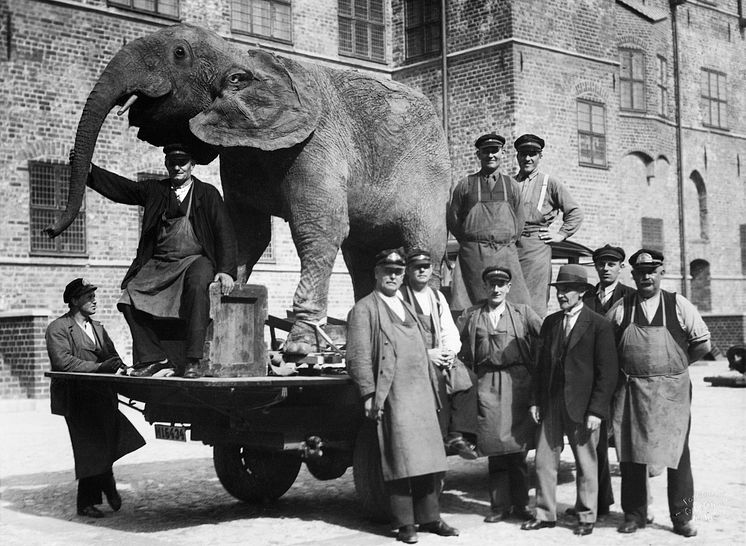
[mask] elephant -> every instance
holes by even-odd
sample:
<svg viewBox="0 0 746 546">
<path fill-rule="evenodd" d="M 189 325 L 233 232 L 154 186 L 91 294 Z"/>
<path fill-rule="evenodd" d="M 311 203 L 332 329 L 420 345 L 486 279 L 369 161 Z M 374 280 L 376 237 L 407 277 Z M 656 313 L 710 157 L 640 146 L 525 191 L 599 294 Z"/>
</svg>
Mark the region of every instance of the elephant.
<svg viewBox="0 0 746 546">
<path fill-rule="evenodd" d="M 443 128 L 431 102 L 421 93 L 396 81 L 348 70 L 292 60 L 258 48 L 241 47 L 204 28 L 182 22 L 129 42 L 110 60 L 87 98 L 76 132 L 67 207 L 57 222 L 45 229 L 51 238 L 70 225 L 80 209 L 90 163 L 103 121 L 115 105 L 121 114 L 128 110 L 129 124 L 139 128 L 137 137 L 157 147 L 177 142 L 189 145 L 197 164 L 208 164 L 219 156 L 221 182 L 225 201 L 238 238 L 238 264 L 244 264 L 247 277 L 271 241 L 270 216 L 287 220 L 301 264 L 300 280 L 292 300 L 296 321 L 288 336 L 285 349 L 302 353 L 317 348 L 313 324 L 325 323 L 330 276 L 337 253 L 341 250 L 351 278 L 356 301 L 373 290 L 374 255 L 385 248 L 428 249 L 438 264 L 446 245 L 445 211 L 450 189 L 450 158 Z"/>
</svg>

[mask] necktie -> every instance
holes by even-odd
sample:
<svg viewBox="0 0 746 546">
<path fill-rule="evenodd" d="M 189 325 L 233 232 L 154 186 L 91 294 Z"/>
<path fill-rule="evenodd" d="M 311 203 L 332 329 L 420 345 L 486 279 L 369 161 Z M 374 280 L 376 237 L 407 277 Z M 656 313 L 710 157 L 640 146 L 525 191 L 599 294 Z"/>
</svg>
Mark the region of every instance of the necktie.
<svg viewBox="0 0 746 546">
<path fill-rule="evenodd" d="M 571 333 L 572 329 L 571 316 L 572 315 L 566 314 L 564 318 L 564 339 L 566 344 L 569 340 Z"/>
</svg>

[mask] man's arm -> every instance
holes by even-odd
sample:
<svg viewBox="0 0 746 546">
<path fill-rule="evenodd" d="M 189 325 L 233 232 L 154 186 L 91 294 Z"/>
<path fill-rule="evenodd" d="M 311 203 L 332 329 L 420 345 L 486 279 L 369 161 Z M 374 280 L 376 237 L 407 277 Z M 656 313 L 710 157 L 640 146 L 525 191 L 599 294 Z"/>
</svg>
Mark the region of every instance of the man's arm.
<svg viewBox="0 0 746 546">
<path fill-rule="evenodd" d="M 612 396 L 616 387 L 619 373 L 618 358 L 614 337 L 613 327 L 609 321 L 595 314 L 594 319 L 595 335 L 592 390 L 586 414 L 594 415 L 602 419 L 607 419 Z"/>
<path fill-rule="evenodd" d="M 448 229 L 455 238 L 460 241 L 463 234 L 461 226 L 463 219 L 461 216 L 461 212 L 463 205 L 464 194 L 467 188 L 468 177 L 459 181 L 452 191 L 447 210 L 446 219 Z"/>
<path fill-rule="evenodd" d="M 53 324 L 47 329 L 45 337 L 47 349 L 51 364 L 51 368 L 55 371 L 72 372 L 85 372 L 92 373 L 97 372 L 99 368 L 99 364 L 94 361 L 84 360 L 73 355 L 72 347 L 67 328 L 57 326 Z"/>
<path fill-rule="evenodd" d="M 108 199 L 121 204 L 144 206 L 146 201 L 146 184 L 135 182 L 126 178 L 92 164 L 91 168 L 87 181 L 87 185 Z"/>
<path fill-rule="evenodd" d="M 455 324 L 448 304 L 444 296 L 441 292 L 436 290 L 435 292 L 440 303 L 439 309 L 440 313 L 441 337 L 441 348 L 442 348 L 457 354 L 461 348 L 461 342 L 458 329 Z"/>
<path fill-rule="evenodd" d="M 687 334 L 689 363 L 692 363 L 700 359 L 711 351 L 711 342 L 709 329 L 694 305 L 681 295 L 677 294 L 676 299 L 676 310 L 679 323 Z"/>
<path fill-rule="evenodd" d="M 215 247 L 216 273 L 214 281 L 221 283 L 221 290 L 222 294 L 228 294 L 233 287 L 237 274 L 236 240 L 233 225 L 230 219 L 224 202 L 217 189 L 209 185 L 205 184 L 211 203 L 210 208 L 211 216 L 210 220 L 215 239 Z"/>
<path fill-rule="evenodd" d="M 520 237 L 524 227 L 526 219 L 526 211 L 521 199 L 521 187 L 515 179 L 511 177 L 507 177 L 509 180 L 510 193 L 509 200 L 515 216 L 515 224 L 517 237 Z"/>
<path fill-rule="evenodd" d="M 582 210 L 574 199 L 565 185 L 558 181 L 550 177 L 548 190 L 552 199 L 552 203 L 553 207 L 563 212 L 563 224 L 558 233 L 565 239 L 568 238 L 578 231 L 584 217 Z"/>
<path fill-rule="evenodd" d="M 373 369 L 372 321 L 369 310 L 358 303 L 351 310 L 347 318 L 347 331 L 346 364 L 347 370 L 353 381 L 357 386 L 362 398 L 371 397 L 375 392 L 375 377 Z"/>
</svg>

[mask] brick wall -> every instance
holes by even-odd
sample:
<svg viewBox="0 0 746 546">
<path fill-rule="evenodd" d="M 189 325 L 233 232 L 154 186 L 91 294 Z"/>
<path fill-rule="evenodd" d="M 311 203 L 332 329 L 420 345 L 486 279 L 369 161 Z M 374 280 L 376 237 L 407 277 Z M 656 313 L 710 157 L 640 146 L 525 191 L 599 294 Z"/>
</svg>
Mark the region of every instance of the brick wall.
<svg viewBox="0 0 746 546">
<path fill-rule="evenodd" d="M 0 398 L 43 398 L 49 395 L 49 382 L 43 375 L 49 368 L 44 336 L 49 320 L 49 311 L 43 310 L 0 312 Z"/>
<path fill-rule="evenodd" d="M 742 314 L 724 315 L 708 313 L 704 313 L 703 318 L 710 331 L 713 348 L 718 350 L 724 356 L 729 348 L 735 345 L 744 345 L 746 342 L 746 315 Z"/>
</svg>

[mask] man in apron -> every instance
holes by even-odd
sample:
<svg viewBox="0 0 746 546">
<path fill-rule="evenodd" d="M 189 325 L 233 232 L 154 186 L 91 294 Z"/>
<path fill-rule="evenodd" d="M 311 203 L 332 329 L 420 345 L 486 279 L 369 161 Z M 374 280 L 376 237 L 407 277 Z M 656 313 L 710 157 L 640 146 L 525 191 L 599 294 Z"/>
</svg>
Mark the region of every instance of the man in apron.
<svg viewBox="0 0 746 546">
<path fill-rule="evenodd" d="M 498 172 L 505 137 L 492 133 L 483 135 L 476 140 L 477 156 L 481 164 L 481 170 L 460 180 L 453 190 L 447 211 L 447 224 L 449 230 L 459 242 L 459 252 L 454 271 L 451 288 L 451 310 L 461 311 L 486 299 L 487 294 L 480 275 L 485 268 L 499 263 L 514 271 L 510 300 L 517 303 L 530 303 L 530 296 L 521 272 L 516 244 L 524 225 L 524 210 L 520 203 L 520 189 L 513 178 Z"/>
<path fill-rule="evenodd" d="M 489 488 L 491 512 L 484 520 L 488 523 L 495 523 L 513 517 L 522 520 L 532 519 L 532 515 L 528 508 L 528 469 L 526 461 L 527 450 L 534 448 L 535 425 L 528 411 L 532 388 L 533 352 L 540 333 L 541 320 L 529 305 L 507 302 L 506 298 L 511 288 L 512 272 L 507 268 L 492 266 L 484 270 L 483 277 L 489 296 L 485 303 L 468 309 L 459 320 L 461 324 L 462 357 L 476 372 L 478 379 L 478 432 L 477 443 L 479 454 L 489 456 Z"/>
<path fill-rule="evenodd" d="M 462 458 L 475 460 L 478 456 L 474 448 L 477 430 L 477 394 L 475 386 L 476 378 L 457 357 L 461 345 L 459 332 L 454 322 L 447 302 L 443 294 L 428 285 L 433 273 L 432 257 L 428 251 L 416 248 L 407 254 L 405 281 L 399 289 L 399 296 L 413 307 L 423 329 L 430 362 L 437 372 L 439 391 L 442 407 L 439 412 L 439 421 L 447 450 L 457 452 Z"/>
<path fill-rule="evenodd" d="M 552 253 L 550 243 L 563 241 L 573 235 L 579 228 L 583 219 L 583 213 L 564 185 L 556 179 L 538 170 L 545 142 L 538 136 L 531 134 L 523 134 L 514 143 L 520 170 L 516 177 L 519 184 L 522 204 L 524 208 L 525 223 L 520 240 L 517 245 L 521 268 L 531 297 L 531 305 L 540 317 L 546 316 L 549 295 L 549 283 L 551 279 L 551 257 Z M 549 228 L 561 210 L 563 214 L 563 224 L 557 233 L 550 233 Z"/>
<path fill-rule="evenodd" d="M 601 422 L 608 418 L 611 399 L 617 382 L 618 366 L 612 325 L 603 317 L 584 306 L 582 297 L 592 286 L 587 283 L 587 274 L 583 266 L 571 264 L 561 266 L 555 284 L 558 302 L 561 310 L 547 317 L 541 328 L 541 346 L 535 380 L 534 398 L 529 409 L 535 422 L 540 425 L 537 437 L 536 458 L 537 489 L 535 518 L 521 525 L 523 530 L 534 530 L 556 526 L 556 487 L 561 453 L 566 435 L 573 454 L 576 466 L 577 513 L 578 525 L 573 532 L 581 537 L 591 534 L 597 517 L 598 477 L 596 449 Z"/>
<path fill-rule="evenodd" d="M 236 248 L 234 232 L 223 201 L 217 189 L 200 181 L 191 174 L 195 163 L 185 145 L 173 144 L 164 147 L 165 163 L 170 179 L 134 182 L 93 165 L 87 183 L 90 187 L 115 202 L 144 207 L 141 234 L 136 257 L 122 283 L 123 293 L 117 305 L 131 329 L 135 358 L 133 376 L 149 376 L 175 366 L 169 360 L 156 332 L 156 321 L 163 319 L 182 319 L 185 325 L 187 363 L 183 375 L 187 378 L 199 377 L 206 331 L 209 321 L 209 283 L 219 281 L 223 295 L 229 293 L 236 277 Z"/>
<path fill-rule="evenodd" d="M 397 540 L 410 544 L 418 541 L 417 529 L 443 536 L 456 536 L 460 533 L 440 518 L 439 497 L 442 481 L 447 465 L 437 413 L 440 405 L 436 372 L 429 362 L 422 329 L 413 309 L 396 294 L 404 277 L 405 261 L 397 250 L 384 250 L 376 256 L 375 291 L 357 302 L 349 314 L 346 352 L 348 372 L 358 388 L 363 401 L 365 417 L 377 427 L 383 478 L 388 490 L 393 526 L 398 529 Z"/>
<path fill-rule="evenodd" d="M 613 406 L 613 423 L 615 443 L 622 477 L 621 500 L 626 519 L 618 529 L 622 533 L 633 533 L 646 525 L 648 499 L 647 484 L 648 466 L 667 467 L 669 512 L 675 533 L 687 537 L 695 536 L 697 532 L 692 523 L 694 490 L 688 441 L 691 415 L 691 384 L 688 372 L 689 365 L 711 351 L 710 334 L 696 308 L 685 298 L 678 294 L 661 290 L 660 285 L 664 272 L 664 256 L 656 250 L 641 249 L 629 258 L 638 293 L 623 297 L 606 315 L 616 327 L 622 383 L 615 395 Z"/>
</svg>

